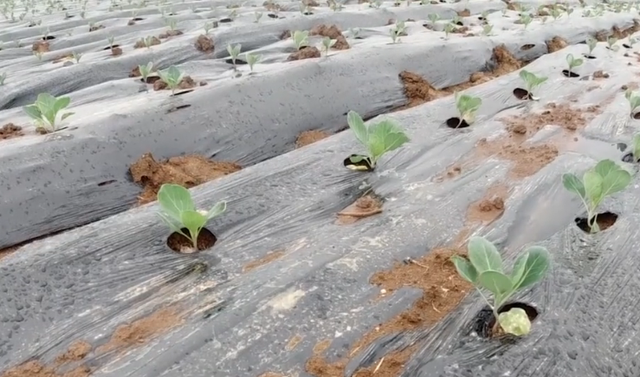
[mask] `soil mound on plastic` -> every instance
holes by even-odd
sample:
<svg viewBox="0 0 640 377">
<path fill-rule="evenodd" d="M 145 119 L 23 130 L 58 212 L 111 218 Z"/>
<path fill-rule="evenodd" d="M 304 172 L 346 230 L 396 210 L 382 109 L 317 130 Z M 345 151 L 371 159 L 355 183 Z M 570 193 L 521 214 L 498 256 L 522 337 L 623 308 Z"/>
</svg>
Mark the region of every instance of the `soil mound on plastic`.
<svg viewBox="0 0 640 377">
<path fill-rule="evenodd" d="M 310 130 L 308 131 L 304 131 L 299 134 L 296 140 L 296 148 L 300 148 L 311 144 L 330 136 L 331 135 L 323 131 L 317 130 Z"/>
</svg>

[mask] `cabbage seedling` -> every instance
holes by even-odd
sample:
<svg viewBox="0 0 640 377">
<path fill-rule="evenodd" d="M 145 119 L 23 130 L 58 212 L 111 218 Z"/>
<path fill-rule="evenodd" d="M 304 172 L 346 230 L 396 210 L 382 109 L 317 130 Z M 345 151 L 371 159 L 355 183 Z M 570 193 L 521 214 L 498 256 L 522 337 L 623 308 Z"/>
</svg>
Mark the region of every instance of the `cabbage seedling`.
<svg viewBox="0 0 640 377">
<path fill-rule="evenodd" d="M 58 122 L 57 121 L 59 115 L 61 122 L 75 113 L 69 112 L 62 114 L 60 112 L 70 104 L 70 97 L 63 97 L 57 98 L 47 93 L 39 94 L 35 103 L 27 106 L 23 107 L 23 111 L 36 122 L 36 125 L 50 132 L 56 131 Z"/>
<path fill-rule="evenodd" d="M 455 26 L 451 23 L 449 23 L 445 25 L 444 29 L 445 35 L 445 39 L 448 39 L 449 35 L 455 28 Z"/>
<path fill-rule="evenodd" d="M 438 20 L 440 19 L 439 15 L 435 13 L 430 13 L 432 14 L 428 14 L 428 19 L 431 21 L 432 25 L 435 25 Z"/>
<path fill-rule="evenodd" d="M 227 50 L 230 55 L 234 70 L 236 69 L 236 61 L 241 51 L 241 44 L 236 44 L 235 46 L 229 45 L 227 46 Z"/>
<path fill-rule="evenodd" d="M 292 36 L 294 43 L 298 51 L 304 47 L 308 46 L 308 38 L 309 32 L 307 31 L 294 31 L 293 35 Z"/>
<path fill-rule="evenodd" d="M 576 58 L 571 54 L 566 55 L 566 60 L 568 64 L 568 72 L 570 77 L 573 72 L 573 69 L 583 64 L 583 59 Z"/>
<path fill-rule="evenodd" d="M 328 53 L 331 47 L 334 46 L 337 41 L 336 39 L 332 39 L 328 37 L 324 37 L 322 41 L 323 49 L 325 52 L 325 56 L 328 56 Z"/>
<path fill-rule="evenodd" d="M 5 82 L 7 75 L 6 73 L 2 73 L 1 75 L 0 73 L 0 86 L 3 86 Z"/>
<path fill-rule="evenodd" d="M 630 106 L 630 116 L 633 117 L 635 112 L 635 110 L 639 105 L 640 107 L 640 96 L 639 96 L 634 93 L 629 89 L 625 92 L 625 97 L 628 101 Z"/>
<path fill-rule="evenodd" d="M 631 174 L 617 165 L 614 161 L 606 159 L 598 162 L 596 166 L 586 171 L 581 179 L 575 175 L 570 173 L 564 174 L 562 178 L 565 189 L 579 196 L 587 212 L 587 222 L 591 233 L 596 233 L 600 231 L 597 221 L 597 211 L 598 207 L 606 197 L 612 195 L 625 189 L 631 180 Z"/>
<path fill-rule="evenodd" d="M 460 116 L 458 127 L 462 124 L 463 121 L 470 125 L 475 121 L 475 115 L 476 111 L 481 107 L 482 102 L 481 98 L 468 95 L 464 94 L 460 95 L 457 91 L 455 94 L 456 106 L 459 112 Z"/>
<path fill-rule="evenodd" d="M 616 42 L 617 44 L 618 39 L 612 36 L 607 39 L 608 48 L 611 50 L 616 51 L 618 50 L 618 46 L 615 46 Z"/>
<path fill-rule="evenodd" d="M 82 56 L 83 55 L 75 52 L 72 52 L 72 55 L 73 59 L 77 62 L 75 63 L 79 63 Z"/>
<path fill-rule="evenodd" d="M 172 94 L 175 94 L 175 91 L 178 87 L 184 75 L 184 73 L 180 71 L 177 67 L 173 66 L 164 71 L 159 71 L 158 73 L 162 81 L 166 83 L 168 87 L 172 90 Z"/>
<path fill-rule="evenodd" d="M 594 38 L 591 37 L 586 40 L 587 46 L 588 44 L 589 51 L 588 55 L 592 57 L 592 53 L 595 48 L 597 44 L 597 40 Z"/>
<path fill-rule="evenodd" d="M 492 32 L 493 26 L 494 25 L 488 24 L 487 24 L 483 26 L 483 30 L 482 34 L 486 36 L 490 36 Z"/>
<path fill-rule="evenodd" d="M 532 73 L 523 69 L 519 74 L 520 78 L 524 81 L 525 85 L 531 99 L 536 100 L 537 98 L 533 96 L 533 90 L 539 86 L 547 80 L 547 77 L 539 77 Z"/>
<path fill-rule="evenodd" d="M 245 58 L 250 68 L 250 71 L 253 72 L 253 68 L 256 63 L 260 61 L 261 57 L 262 56 L 254 54 L 248 53 L 246 55 L 245 53 Z"/>
<path fill-rule="evenodd" d="M 496 247 L 483 237 L 472 237 L 468 243 L 468 260 L 460 256 L 453 256 L 451 259 L 459 275 L 474 286 L 493 311 L 497 328 L 498 323 L 505 332 L 518 336 L 526 335 L 531 327 L 527 316 L 522 317 L 522 313 L 514 309 L 504 313 L 499 313 L 500 308 L 517 292 L 540 281 L 547 272 L 549 265 L 549 252 L 542 246 L 531 246 L 516 259 L 510 275 L 503 270 L 503 264 L 501 256 Z M 483 294 L 482 289 L 494 294 L 492 300 Z"/>
<path fill-rule="evenodd" d="M 524 29 L 526 30 L 528 26 L 532 21 L 532 17 L 528 14 L 524 13 L 522 15 L 521 13 L 520 20 L 523 25 L 524 25 Z"/>
<path fill-rule="evenodd" d="M 368 155 L 357 155 L 351 156 L 350 161 L 355 164 L 364 161 L 373 169 L 374 169 L 379 159 L 387 152 L 393 151 L 409 141 L 408 136 L 397 126 L 393 122 L 386 120 L 367 126 L 359 114 L 354 111 L 349 111 L 347 118 L 348 124 L 357 139 L 368 151 Z"/>
<path fill-rule="evenodd" d="M 633 158 L 636 162 L 640 161 L 640 134 L 636 134 L 633 139 L 632 144 L 632 152 Z"/>
<path fill-rule="evenodd" d="M 161 210 L 158 214 L 163 221 L 175 232 L 180 234 L 190 240 L 196 250 L 199 233 L 205 226 L 208 221 L 224 213 L 226 209 L 226 202 L 222 201 L 215 204 L 209 211 L 197 210 L 191 196 L 190 191 L 180 185 L 172 184 L 163 184 L 158 193 L 157 197 Z M 181 229 L 187 229 L 186 233 Z"/>
<path fill-rule="evenodd" d="M 153 62 L 149 62 L 145 65 L 139 65 L 138 68 L 140 72 L 143 82 L 147 83 L 147 79 L 152 72 L 153 70 Z"/>
<path fill-rule="evenodd" d="M 255 18 L 254 23 L 259 23 L 260 20 L 263 14 L 264 13 L 260 12 L 256 11 L 255 13 L 254 11 L 254 16 Z"/>
</svg>

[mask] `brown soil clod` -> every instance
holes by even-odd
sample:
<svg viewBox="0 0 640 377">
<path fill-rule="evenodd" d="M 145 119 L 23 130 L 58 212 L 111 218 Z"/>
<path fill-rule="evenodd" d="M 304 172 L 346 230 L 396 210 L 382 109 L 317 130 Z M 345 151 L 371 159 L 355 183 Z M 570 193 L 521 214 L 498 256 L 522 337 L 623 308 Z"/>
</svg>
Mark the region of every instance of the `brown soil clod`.
<svg viewBox="0 0 640 377">
<path fill-rule="evenodd" d="M 560 50 L 568 46 L 568 45 L 567 41 L 557 35 L 550 40 L 546 42 L 548 53 L 552 53 Z"/>
<path fill-rule="evenodd" d="M 532 113 L 517 117 L 502 118 L 502 121 L 506 123 L 508 131 L 515 137 L 528 135 L 532 135 L 548 125 L 557 125 L 568 131 L 574 131 L 586 125 L 586 121 L 583 115 L 584 111 L 573 109 L 567 105 L 562 104 L 557 106 L 554 102 L 546 105 L 544 111 L 536 114 Z"/>
<path fill-rule="evenodd" d="M 350 48 L 349 44 L 338 27 L 335 25 L 326 26 L 328 25 L 321 24 L 316 26 L 311 29 L 309 34 L 312 36 L 317 35 L 325 37 L 329 37 L 331 39 L 335 39 L 336 41 L 335 45 L 331 48 L 338 50 L 345 50 Z"/>
<path fill-rule="evenodd" d="M 0 375 L 0 377 L 86 377 L 90 376 L 91 372 L 90 368 L 86 366 L 80 366 L 68 372 L 60 373 L 57 372 L 54 367 L 46 366 L 37 361 L 30 361 L 26 363 L 8 370 Z"/>
<path fill-rule="evenodd" d="M 461 11 L 458 11 L 457 13 L 459 17 L 467 17 L 471 16 L 471 13 L 469 9 L 465 9 Z"/>
<path fill-rule="evenodd" d="M 597 70 L 592 75 L 594 79 L 605 79 L 610 77 L 610 75 L 602 70 Z"/>
<path fill-rule="evenodd" d="M 122 55 L 123 51 L 120 47 L 115 47 L 111 49 L 111 55 L 114 56 L 118 56 Z"/>
<path fill-rule="evenodd" d="M 546 144 L 530 146 L 521 145 L 520 143 L 501 139 L 490 141 L 483 139 L 478 144 L 478 153 L 487 156 L 495 155 L 501 158 L 511 161 L 513 165 L 510 171 L 511 175 L 517 178 L 522 178 L 533 175 L 545 166 L 552 162 L 558 155 L 558 150 L 555 146 Z"/>
<path fill-rule="evenodd" d="M 187 75 L 188 76 L 184 76 L 178 85 L 178 89 L 182 90 L 194 88 L 198 85 L 197 84 L 191 77 Z M 168 89 L 168 85 L 163 81 L 159 79 L 153 82 L 153 87 L 154 91 L 156 91 Z"/>
<path fill-rule="evenodd" d="M 60 355 L 56 358 L 56 363 L 62 364 L 65 363 L 80 361 L 86 357 L 92 349 L 92 345 L 85 341 L 76 341 L 70 345 L 68 349 L 64 354 Z"/>
<path fill-rule="evenodd" d="M 337 223 L 341 225 L 345 225 L 354 223 L 360 219 L 372 216 L 377 214 L 382 213 L 382 201 L 373 194 L 368 194 L 358 199 L 353 203 L 337 214 L 338 218 Z"/>
<path fill-rule="evenodd" d="M 303 48 L 293 53 L 291 53 L 287 59 L 287 61 L 293 61 L 314 58 L 320 58 L 321 54 L 317 47 L 313 46 L 308 46 Z"/>
<path fill-rule="evenodd" d="M 90 27 L 89 32 L 93 32 L 101 29 L 103 29 L 106 27 L 103 25 L 94 25 Z"/>
<path fill-rule="evenodd" d="M 155 312 L 148 316 L 120 326 L 116 329 L 107 343 L 101 346 L 96 349 L 96 354 L 100 355 L 111 352 L 124 351 L 128 349 L 142 345 L 158 335 L 166 332 L 182 323 L 182 319 L 176 308 L 164 308 Z"/>
<path fill-rule="evenodd" d="M 243 268 L 243 272 L 248 272 L 253 270 L 259 267 L 270 263 L 281 258 L 286 254 L 284 250 L 277 250 L 267 254 L 261 258 L 257 259 L 246 264 Z"/>
<path fill-rule="evenodd" d="M 139 39 L 134 45 L 134 49 L 137 49 L 147 47 L 145 43 L 144 39 Z M 151 37 L 150 44 L 150 46 L 152 46 L 161 44 L 161 42 L 158 38 L 154 36 L 155 37 Z"/>
<path fill-rule="evenodd" d="M 49 42 L 45 41 L 37 41 L 33 43 L 32 47 L 32 51 L 40 53 L 50 52 L 50 46 Z"/>
<path fill-rule="evenodd" d="M 310 130 L 308 131 L 304 131 L 300 133 L 297 137 L 295 144 L 297 149 L 309 145 L 318 141 L 326 138 L 331 135 L 323 131 L 317 130 Z"/>
<path fill-rule="evenodd" d="M 182 35 L 183 33 L 182 31 L 178 30 L 167 30 L 166 32 L 159 35 L 158 37 L 161 39 L 166 39 L 175 36 Z"/>
<path fill-rule="evenodd" d="M 467 221 L 474 223 L 480 223 L 489 224 L 501 217 L 505 209 L 505 201 L 509 194 L 509 191 L 507 186 L 503 184 L 496 184 L 489 188 L 487 192 L 483 198 L 471 204 L 467 211 Z"/>
<path fill-rule="evenodd" d="M 192 155 L 173 157 L 164 162 L 157 162 L 150 153 L 146 153 L 137 161 L 130 166 L 130 172 L 134 182 L 143 185 L 143 191 L 139 197 L 139 204 L 144 204 L 156 200 L 157 193 L 162 184 L 168 183 L 179 184 L 187 188 L 190 188 L 211 180 L 233 173 L 241 169 L 239 165 L 232 162 L 216 161 L 212 161 L 200 155 Z"/>
<path fill-rule="evenodd" d="M 24 136 L 22 129 L 23 128 L 12 123 L 7 123 L 0 128 L 0 140 L 4 140 L 22 136 Z"/>
<path fill-rule="evenodd" d="M 195 43 L 195 48 L 200 51 L 206 53 L 212 53 L 214 50 L 214 45 L 213 41 L 210 37 L 200 34 L 202 35 L 199 35 Z"/>
</svg>

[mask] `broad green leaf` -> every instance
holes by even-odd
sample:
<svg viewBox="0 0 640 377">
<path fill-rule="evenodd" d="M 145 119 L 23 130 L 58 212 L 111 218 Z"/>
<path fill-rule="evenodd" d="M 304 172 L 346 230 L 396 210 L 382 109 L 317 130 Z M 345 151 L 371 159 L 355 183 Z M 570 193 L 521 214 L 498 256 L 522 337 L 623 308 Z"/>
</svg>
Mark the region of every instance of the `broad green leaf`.
<svg viewBox="0 0 640 377">
<path fill-rule="evenodd" d="M 518 283 L 522 278 L 525 271 L 526 262 L 529 255 L 526 251 L 520 255 L 519 255 L 514 264 L 510 278 L 517 289 Z"/>
<path fill-rule="evenodd" d="M 477 271 L 480 274 L 486 271 L 495 271 L 502 272 L 502 259 L 496 247 L 489 241 L 482 237 L 471 237 L 468 243 L 468 253 L 469 259 Z"/>
<path fill-rule="evenodd" d="M 503 330 L 507 333 L 518 336 L 522 336 L 527 335 L 530 331 L 531 327 L 531 323 L 527 315 L 525 310 L 521 308 L 513 308 L 507 312 L 500 313 L 499 316 L 498 321 Z"/>
<path fill-rule="evenodd" d="M 638 134 L 634 136 L 633 141 L 633 148 L 632 150 L 633 156 L 636 162 L 639 158 L 640 160 L 640 134 Z"/>
<path fill-rule="evenodd" d="M 70 116 L 76 114 L 72 112 L 68 112 L 68 113 L 63 114 L 61 118 L 61 122 L 62 121 L 69 117 Z"/>
<path fill-rule="evenodd" d="M 386 152 L 392 151 L 400 147 L 404 144 L 410 140 L 407 135 L 402 132 L 394 132 L 386 135 L 384 139 L 385 151 Z"/>
<path fill-rule="evenodd" d="M 181 212 L 181 221 L 184 226 L 185 227 L 190 230 L 193 235 L 197 235 L 199 233 L 200 229 L 204 227 L 207 221 L 206 217 L 200 213 L 196 211 L 189 210 Z"/>
<path fill-rule="evenodd" d="M 397 149 L 410 139 L 404 134 L 402 130 L 391 121 L 386 120 L 378 123 L 374 124 L 369 127 L 369 142 L 372 143 L 372 138 L 375 138 L 376 142 L 381 142 L 382 146 L 382 151 L 381 155 L 389 151 Z"/>
<path fill-rule="evenodd" d="M 550 262 L 549 254 L 546 248 L 539 246 L 533 246 L 528 248 L 525 254 L 527 259 L 524 263 L 524 270 L 519 280 L 514 282 L 514 289 L 521 289 L 534 284 L 541 280 L 547 272 Z M 517 264 L 521 258 L 518 258 Z"/>
<path fill-rule="evenodd" d="M 375 161 L 377 161 L 379 157 L 383 155 L 385 151 L 384 136 L 376 133 L 370 133 L 369 136 L 369 141 L 368 148 L 372 158 Z"/>
<path fill-rule="evenodd" d="M 349 111 L 347 118 L 348 124 L 355 136 L 360 142 L 362 145 L 367 146 L 369 142 L 368 130 L 362 118 L 357 112 L 353 111 Z"/>
<path fill-rule="evenodd" d="M 590 210 L 594 210 L 600 203 L 604 197 L 603 194 L 603 177 L 594 170 L 589 170 L 584 173 L 583 178 L 586 196 L 589 200 L 591 204 Z"/>
<path fill-rule="evenodd" d="M 602 189 L 602 198 L 623 190 L 631 181 L 631 175 L 619 166 L 612 160 L 603 160 L 596 165 L 595 170 L 602 178 L 601 191 Z"/>
<path fill-rule="evenodd" d="M 39 94 L 36 101 L 36 105 L 43 111 L 46 109 L 51 109 L 55 108 L 56 98 L 53 96 L 47 93 L 42 93 L 40 94 Z"/>
<path fill-rule="evenodd" d="M 501 296 L 509 293 L 513 291 L 513 284 L 509 277 L 500 272 L 494 271 L 485 271 L 480 273 L 478 277 L 478 281 L 482 287 L 492 292 L 496 296 Z"/>
<path fill-rule="evenodd" d="M 226 206 L 226 201 L 221 201 L 214 205 L 208 212 L 206 217 L 209 220 L 218 216 L 225 212 L 226 210 L 227 204 Z"/>
<path fill-rule="evenodd" d="M 360 155 L 354 155 L 350 156 L 350 162 L 354 163 L 358 163 L 368 158 L 368 156 Z"/>
<path fill-rule="evenodd" d="M 68 97 L 61 97 L 57 99 L 56 99 L 54 107 L 54 112 L 57 113 L 61 110 L 67 107 L 70 103 L 70 98 Z"/>
<path fill-rule="evenodd" d="M 464 258 L 457 256 L 452 256 L 451 260 L 456 268 L 457 271 L 462 278 L 473 284 L 476 284 L 478 274 L 476 270 L 472 264 Z"/>
<path fill-rule="evenodd" d="M 564 187 L 569 191 L 574 193 L 578 195 L 582 198 L 586 198 L 586 193 L 585 188 L 583 183 L 576 175 L 569 173 L 564 174 L 562 178 Z"/>
<path fill-rule="evenodd" d="M 170 227 L 173 232 L 179 232 L 182 227 L 182 224 L 180 219 L 175 219 L 171 217 L 165 213 L 161 212 L 158 212 L 158 216 Z"/>
<path fill-rule="evenodd" d="M 29 105 L 23 107 L 23 111 L 30 117 L 37 120 L 40 120 L 42 115 L 40 111 L 36 105 Z"/>
<path fill-rule="evenodd" d="M 182 221 L 181 214 L 185 211 L 196 211 L 195 206 L 188 190 L 180 185 L 174 184 L 163 184 L 160 189 L 157 196 L 158 201 L 163 211 L 169 216 L 179 221 Z"/>
</svg>

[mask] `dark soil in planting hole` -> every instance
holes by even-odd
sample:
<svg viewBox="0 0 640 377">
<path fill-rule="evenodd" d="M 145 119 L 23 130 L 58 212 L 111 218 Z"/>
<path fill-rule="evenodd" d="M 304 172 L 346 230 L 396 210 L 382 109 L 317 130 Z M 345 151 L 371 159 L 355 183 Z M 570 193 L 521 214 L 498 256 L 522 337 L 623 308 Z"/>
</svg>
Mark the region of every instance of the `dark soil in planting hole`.
<svg viewBox="0 0 640 377">
<path fill-rule="evenodd" d="M 194 91 L 194 89 L 188 89 L 190 90 L 185 90 L 180 92 L 176 92 L 176 93 L 171 95 L 171 97 L 174 97 L 186 94 Z"/>
<path fill-rule="evenodd" d="M 277 19 L 278 17 L 279 19 L 279 16 L 275 14 L 271 13 L 270 12 L 267 16 L 271 18 Z"/>
<path fill-rule="evenodd" d="M 146 79 L 140 78 L 140 81 L 149 84 L 153 84 L 157 81 L 161 79 L 160 78 L 159 76 L 148 76 Z"/>
<path fill-rule="evenodd" d="M 113 46 L 109 46 L 102 49 L 103 50 L 109 50 L 113 48 L 117 48 L 121 46 L 118 44 L 114 44 Z"/>
<path fill-rule="evenodd" d="M 472 330 L 478 334 L 482 338 L 490 338 L 499 334 L 493 334 L 493 328 L 496 322 L 495 316 L 489 306 L 486 306 L 478 312 L 472 321 Z M 497 311 L 500 313 L 507 312 L 514 308 L 520 308 L 524 310 L 532 323 L 538 316 L 538 310 L 534 307 L 528 304 L 520 302 L 513 302 L 504 305 Z"/>
<path fill-rule="evenodd" d="M 637 112 L 633 114 L 632 117 L 633 119 L 640 120 L 640 112 Z"/>
<path fill-rule="evenodd" d="M 173 107 L 167 110 L 166 113 L 167 114 L 180 110 L 186 108 L 191 107 L 191 105 L 189 104 L 183 104 L 185 105 L 181 105 Z"/>
<path fill-rule="evenodd" d="M 583 57 L 589 59 L 596 59 L 596 57 L 592 55 L 584 54 L 583 53 Z"/>
<path fill-rule="evenodd" d="M 461 120 L 461 119 L 457 117 L 454 117 L 447 119 L 446 124 L 448 127 L 456 129 L 462 128 L 466 128 L 470 126 L 465 120 Z"/>
<path fill-rule="evenodd" d="M 628 49 L 630 49 L 633 47 L 627 44 L 624 44 L 623 42 L 622 46 Z"/>
<path fill-rule="evenodd" d="M 343 161 L 343 165 L 348 169 L 352 170 L 365 171 L 369 171 L 369 172 L 374 170 L 371 166 L 367 160 L 362 160 L 358 162 L 355 163 L 351 161 L 351 158 L 356 156 L 358 155 L 352 154 Z"/>
<path fill-rule="evenodd" d="M 231 18 L 222 18 L 224 19 L 220 19 L 219 22 L 220 23 L 229 23 L 233 21 Z"/>
<path fill-rule="evenodd" d="M 600 230 L 603 231 L 609 228 L 614 225 L 618 218 L 617 214 L 608 211 L 601 213 L 597 214 L 596 221 Z M 586 217 L 578 217 L 574 220 L 579 229 L 587 233 L 591 233 L 591 227 L 590 227 Z"/>
<path fill-rule="evenodd" d="M 236 59 L 235 61 L 235 65 L 244 65 L 248 64 L 247 62 L 239 59 Z M 225 62 L 230 65 L 232 65 L 234 64 L 231 58 L 227 59 L 226 58 Z"/>
<path fill-rule="evenodd" d="M 640 160 L 634 160 L 633 153 L 631 152 L 629 152 L 622 157 L 622 161 L 624 162 L 631 163 L 636 163 L 640 162 Z M 1 139 L 1 135 L 0 137 Z"/>
<path fill-rule="evenodd" d="M 533 44 L 525 44 L 520 47 L 520 50 L 524 51 L 529 50 L 535 47 L 535 45 Z"/>
<path fill-rule="evenodd" d="M 517 98 L 521 100 L 533 100 L 532 96 L 531 95 L 527 90 L 521 88 L 517 88 L 513 90 L 513 95 Z"/>
<path fill-rule="evenodd" d="M 198 235 L 197 244 L 197 250 L 194 250 L 192 241 L 177 232 L 172 233 L 167 240 L 167 246 L 172 250 L 181 253 L 185 253 L 187 254 L 194 253 L 208 249 L 214 246 L 217 241 L 217 237 L 210 231 L 206 228 L 203 228 Z M 185 234 L 189 234 L 187 227 L 180 230 Z"/>
<path fill-rule="evenodd" d="M 145 19 L 140 17 L 136 17 L 131 19 L 133 21 L 141 21 Z"/>
<path fill-rule="evenodd" d="M 575 78 L 580 77 L 580 75 L 574 72 L 569 72 L 571 71 L 564 69 L 566 70 L 562 70 L 562 74 L 566 77 L 571 78 Z"/>
<path fill-rule="evenodd" d="M 56 38 L 55 36 L 49 35 L 45 37 L 42 37 L 42 40 L 52 40 Z"/>
</svg>

